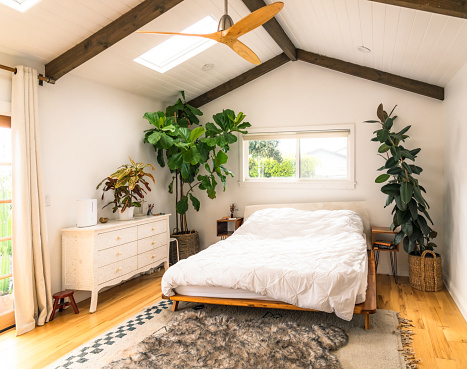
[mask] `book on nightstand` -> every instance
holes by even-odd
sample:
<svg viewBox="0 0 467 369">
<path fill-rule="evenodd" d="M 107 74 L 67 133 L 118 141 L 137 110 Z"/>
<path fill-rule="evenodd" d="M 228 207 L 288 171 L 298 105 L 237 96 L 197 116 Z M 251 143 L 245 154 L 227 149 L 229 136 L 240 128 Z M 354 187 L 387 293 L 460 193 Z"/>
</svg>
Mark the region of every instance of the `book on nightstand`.
<svg viewBox="0 0 467 369">
<path fill-rule="evenodd" d="M 396 246 L 392 243 L 387 241 L 377 240 L 374 242 L 374 246 L 380 249 L 394 249 L 395 247 Z"/>
</svg>

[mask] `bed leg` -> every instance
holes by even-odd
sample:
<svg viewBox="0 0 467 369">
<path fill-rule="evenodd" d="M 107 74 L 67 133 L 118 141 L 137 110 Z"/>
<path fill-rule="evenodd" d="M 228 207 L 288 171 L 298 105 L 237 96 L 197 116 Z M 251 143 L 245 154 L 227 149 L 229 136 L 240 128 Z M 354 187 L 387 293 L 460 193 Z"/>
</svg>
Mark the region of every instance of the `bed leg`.
<svg viewBox="0 0 467 369">
<path fill-rule="evenodd" d="M 370 315 L 369 313 L 365 313 L 365 330 L 369 330 L 370 328 Z"/>
<path fill-rule="evenodd" d="M 174 312 L 176 311 L 178 307 L 179 301 L 173 301 L 172 310 Z"/>
</svg>

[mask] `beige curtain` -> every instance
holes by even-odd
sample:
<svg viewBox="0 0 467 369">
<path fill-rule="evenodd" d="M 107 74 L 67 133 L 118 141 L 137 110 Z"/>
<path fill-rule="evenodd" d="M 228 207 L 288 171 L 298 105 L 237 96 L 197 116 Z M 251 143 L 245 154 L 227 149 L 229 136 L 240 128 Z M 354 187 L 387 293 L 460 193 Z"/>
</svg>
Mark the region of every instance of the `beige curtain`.
<svg viewBox="0 0 467 369">
<path fill-rule="evenodd" d="M 16 327 L 17 335 L 23 334 L 48 321 L 52 308 L 51 284 L 44 200 L 41 177 L 41 169 L 39 157 L 38 106 L 38 74 L 36 70 L 18 65 L 17 72 L 12 79 L 12 99 L 11 103 L 12 117 L 11 121 L 13 158 L 12 166 L 13 172 L 12 242 L 13 260 L 13 271 Z"/>
</svg>

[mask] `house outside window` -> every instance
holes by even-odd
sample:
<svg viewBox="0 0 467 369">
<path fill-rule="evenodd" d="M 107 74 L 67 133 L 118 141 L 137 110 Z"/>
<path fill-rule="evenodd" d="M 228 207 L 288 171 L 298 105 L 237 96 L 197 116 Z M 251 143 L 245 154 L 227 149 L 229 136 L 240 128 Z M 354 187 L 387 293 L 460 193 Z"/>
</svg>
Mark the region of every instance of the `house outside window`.
<svg viewBox="0 0 467 369">
<path fill-rule="evenodd" d="M 241 165 L 241 183 L 249 185 L 262 185 L 274 187 L 345 188 L 354 188 L 354 125 L 349 123 L 344 125 L 317 127 L 292 127 L 285 130 L 261 129 L 250 129 L 249 134 L 242 136 Z"/>
</svg>

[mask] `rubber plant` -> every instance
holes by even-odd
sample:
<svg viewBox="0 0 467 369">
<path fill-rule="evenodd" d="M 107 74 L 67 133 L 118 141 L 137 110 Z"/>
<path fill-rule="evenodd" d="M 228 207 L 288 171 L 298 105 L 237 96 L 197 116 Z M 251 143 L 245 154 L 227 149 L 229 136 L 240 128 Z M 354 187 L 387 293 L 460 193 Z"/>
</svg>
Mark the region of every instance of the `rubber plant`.
<svg viewBox="0 0 467 369">
<path fill-rule="evenodd" d="M 245 129 L 251 126 L 249 122 L 243 122 L 245 116 L 242 112 L 235 114 L 232 110 L 227 109 L 213 116 L 214 121 L 201 126 L 198 117 L 202 116 L 202 112 L 186 102 L 184 92 L 181 92 L 181 96 L 174 105 L 167 107 L 166 111 L 148 112 L 144 116 L 153 127 L 145 131 L 144 141 L 153 145 L 159 166 L 169 168 L 172 178 L 168 189 L 171 194 L 175 192 L 176 210 L 176 226 L 175 233 L 184 233 L 189 232 L 186 215 L 190 205 L 198 212 L 200 208 L 200 201 L 194 194 L 195 188 L 206 192 L 209 198 L 215 199 L 218 181 L 222 183 L 224 192 L 228 175 L 233 177 L 233 173 L 224 166 L 228 160 L 228 153 L 231 145 L 237 141 L 235 133 L 246 134 Z"/>
<path fill-rule="evenodd" d="M 155 170 L 154 166 L 151 164 L 137 163 L 130 158 L 129 159 L 131 164 L 125 164 L 121 166 L 112 174 L 101 181 L 96 188 L 97 190 L 104 183 L 102 198 L 103 200 L 106 192 L 112 190 L 114 193 L 114 199 L 103 207 L 113 204 L 113 214 L 120 208 L 122 214 L 128 207 L 141 207 L 141 204 L 147 191 L 151 191 L 149 183 L 144 177 L 149 177 L 155 185 L 155 181 L 153 175 L 144 171 L 147 166 Z"/>
<path fill-rule="evenodd" d="M 380 190 L 387 195 L 385 207 L 389 206 L 394 203 L 392 211 L 393 219 L 390 229 L 394 230 L 401 227 L 395 237 L 395 245 L 402 241 L 404 250 L 408 253 L 414 255 L 420 255 L 426 250 L 432 250 L 437 245 L 431 240 L 438 235 L 429 225 L 428 220 L 433 226 L 433 222 L 428 212 L 429 206 L 422 193 L 427 193 L 416 177 L 424 170 L 414 163 L 421 149 L 409 149 L 400 144 L 410 137 L 406 134 L 411 128 L 410 124 L 396 133 L 394 129 L 394 122 L 398 116 L 392 116 L 395 106 L 389 115 L 380 103 L 377 110 L 377 116 L 379 120 L 369 120 L 364 123 L 375 123 L 381 125 L 380 129 L 374 131 L 375 136 L 371 140 L 379 143 L 378 154 L 385 160 L 385 164 L 377 170 L 385 172 L 375 179 L 375 183 L 385 183 Z"/>
</svg>

